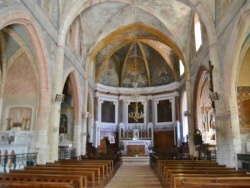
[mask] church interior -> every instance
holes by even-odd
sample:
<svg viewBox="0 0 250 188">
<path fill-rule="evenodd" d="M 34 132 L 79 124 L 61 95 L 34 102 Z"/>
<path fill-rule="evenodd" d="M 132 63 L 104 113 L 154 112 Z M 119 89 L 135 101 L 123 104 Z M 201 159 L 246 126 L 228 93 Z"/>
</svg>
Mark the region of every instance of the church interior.
<svg viewBox="0 0 250 188">
<path fill-rule="evenodd" d="M 250 18 L 250 0 L 98 0 L 0 0 L 0 85 L 0 140 L 1 172 L 10 172 L 14 169 L 21 169 L 25 166 L 42 165 L 65 159 L 86 160 L 103 158 L 116 160 L 112 177 L 123 164 L 142 160 L 154 169 L 163 187 L 169 187 L 162 174 L 161 165 L 166 165 L 162 160 L 208 161 L 229 168 L 241 169 L 250 172 L 250 73 Z M 25 157 L 25 165 L 17 164 L 18 158 Z M 107 178 L 106 183 L 96 183 L 104 188 L 112 178 Z M 244 181 L 249 182 L 249 176 Z"/>
</svg>

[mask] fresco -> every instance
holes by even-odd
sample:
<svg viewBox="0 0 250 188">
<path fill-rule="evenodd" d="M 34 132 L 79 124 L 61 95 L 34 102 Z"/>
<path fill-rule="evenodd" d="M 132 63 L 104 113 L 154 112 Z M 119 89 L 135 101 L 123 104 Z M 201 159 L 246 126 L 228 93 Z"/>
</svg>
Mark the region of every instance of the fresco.
<svg viewBox="0 0 250 188">
<path fill-rule="evenodd" d="M 159 56 L 155 58 L 154 57 L 154 62 L 152 62 L 151 61 L 150 66 L 151 82 L 152 86 L 157 86 L 169 84 L 169 83 L 174 82 L 174 78 L 171 70 L 165 61 Z"/>
<path fill-rule="evenodd" d="M 119 75 L 119 71 L 118 64 L 111 59 L 110 59 L 106 65 L 98 81 L 103 84 L 108 86 L 119 87 L 120 82 L 118 81 L 120 80 Z"/>
<path fill-rule="evenodd" d="M 136 63 L 134 60 L 134 58 L 130 58 L 127 63 L 125 67 L 125 70 L 123 80 L 122 86 L 125 87 L 133 87 L 133 83 L 136 82 L 138 83 L 138 87 L 146 87 L 148 86 L 147 79 L 147 75 L 145 66 L 143 60 L 138 58 Z"/>
<path fill-rule="evenodd" d="M 108 61 L 104 60 L 107 58 L 107 54 L 111 54 L 113 53 L 111 49 L 118 46 L 118 42 L 105 48 L 97 55 L 95 63 L 96 71 L 96 81 L 100 83 L 108 86 L 117 87 L 123 87 L 132 88 L 134 82 L 138 82 L 138 87 L 146 87 L 159 86 L 169 84 L 175 81 L 174 74 L 165 60 L 156 50 L 149 46 L 140 42 L 134 41 L 124 46 L 115 52 Z M 179 71 L 179 59 L 175 54 L 168 50 L 168 57 L 177 75 Z M 176 78 L 179 79 L 179 76 Z"/>
</svg>

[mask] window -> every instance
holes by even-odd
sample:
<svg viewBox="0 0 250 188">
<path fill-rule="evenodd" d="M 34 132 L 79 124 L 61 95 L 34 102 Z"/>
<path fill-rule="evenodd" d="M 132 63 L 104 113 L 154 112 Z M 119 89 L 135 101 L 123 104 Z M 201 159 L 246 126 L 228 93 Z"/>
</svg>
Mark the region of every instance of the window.
<svg viewBox="0 0 250 188">
<path fill-rule="evenodd" d="M 184 70 L 185 72 L 184 66 L 181 60 L 179 60 L 179 64 L 180 74 L 181 77 L 184 73 Z"/>
<path fill-rule="evenodd" d="M 200 19 L 198 15 L 198 14 L 195 13 L 194 20 L 194 24 L 195 40 L 196 50 L 197 52 L 200 47 L 202 43 L 201 30 L 201 26 Z"/>
</svg>

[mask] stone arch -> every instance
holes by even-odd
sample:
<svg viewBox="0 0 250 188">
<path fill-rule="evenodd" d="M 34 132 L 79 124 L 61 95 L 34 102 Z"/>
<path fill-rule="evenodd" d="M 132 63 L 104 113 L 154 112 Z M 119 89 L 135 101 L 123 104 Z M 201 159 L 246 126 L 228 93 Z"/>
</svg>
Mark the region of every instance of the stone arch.
<svg viewBox="0 0 250 188">
<path fill-rule="evenodd" d="M 76 149 L 77 156 L 78 155 L 80 155 L 81 145 L 81 140 L 80 136 L 82 131 L 82 125 L 81 127 L 82 121 L 82 107 L 81 109 L 82 103 L 81 90 L 80 83 L 77 71 L 72 67 L 71 67 L 64 73 L 62 85 L 61 91 L 62 90 L 63 90 L 67 78 L 69 77 L 71 83 L 72 81 L 72 93 L 74 101 L 74 125 L 73 140 L 74 146 Z M 58 134 L 57 136 L 59 136 Z"/>
<path fill-rule="evenodd" d="M 206 27 L 206 30 L 208 34 L 209 50 L 209 56 L 211 61 L 215 66 L 216 71 L 214 75 L 215 78 L 218 79 L 218 74 L 220 71 L 219 62 L 217 51 L 217 41 L 215 28 L 212 16 L 207 14 L 202 4 L 191 0 L 187 1 L 183 0 L 178 0 L 187 5 L 193 10 L 198 13 L 202 21 Z M 63 15 L 61 20 L 65 20 L 61 25 L 59 30 L 58 45 L 60 49 L 57 49 L 61 52 L 61 56 L 63 56 L 66 36 L 70 25 L 80 12 L 86 9 L 95 4 L 102 3 L 98 0 L 89 1 L 86 3 L 82 1 L 76 0 L 72 2 L 68 2 L 69 8 L 65 10 L 65 14 Z M 88 96 L 88 68 L 94 59 L 90 56 L 91 57 L 87 57 L 86 64 L 85 75 L 86 75 L 83 88 L 84 88 L 83 100 L 87 100 Z M 190 78 L 188 66 L 185 66 L 187 72 L 185 74 L 187 82 L 188 88 L 190 87 Z M 127 4 L 128 2 L 124 0 L 115 0 L 112 2 L 121 2 Z M 220 88 L 220 82 L 215 84 L 215 89 Z M 57 63 L 61 63 L 62 58 L 58 58 Z M 83 107 L 83 111 L 86 111 L 87 107 L 85 104 Z M 188 98 L 192 98 L 190 92 L 188 94 Z M 92 49 L 96 49 L 96 45 L 94 45 Z M 183 61 L 184 65 L 185 65 L 185 61 Z M 158 17 L 154 15 L 156 18 Z M 218 110 L 222 111 L 221 109 Z M 132 2 L 129 3 L 132 4 Z"/>
<path fill-rule="evenodd" d="M 250 39 L 245 37 L 249 36 L 248 35 L 248 30 L 250 27 L 250 22 L 249 18 L 250 14 L 250 5 L 245 5 L 242 9 L 239 16 L 236 19 L 234 28 L 230 37 L 228 38 L 232 39 L 229 42 L 228 47 L 225 54 L 225 67 L 231 67 L 227 71 L 227 77 L 223 78 L 225 87 L 224 89 L 225 91 L 224 96 L 225 104 L 229 105 L 225 106 L 226 112 L 230 118 L 227 118 L 227 124 L 231 126 L 233 131 L 232 133 L 233 139 L 231 144 L 234 145 L 234 149 L 236 153 L 240 153 L 242 148 L 241 147 L 240 129 L 239 124 L 239 118 L 237 100 L 237 93 L 238 77 L 240 73 L 240 67 L 247 50 L 250 46 Z"/>
<path fill-rule="evenodd" d="M 79 78 L 77 73 L 75 69 L 73 68 L 71 68 L 67 70 L 64 75 L 63 80 L 62 91 L 63 89 L 64 84 L 65 86 L 66 80 L 68 77 L 72 83 L 73 94 L 74 102 L 74 121 L 77 123 L 81 122 L 81 111 L 82 113 L 80 106 L 81 108 L 82 102 L 81 96 L 80 83 Z"/>
<path fill-rule="evenodd" d="M 206 81 L 207 80 L 203 80 L 206 75 L 204 74 L 208 73 L 208 72 L 204 66 L 200 67 L 200 68 L 196 77 L 194 88 L 194 92 L 193 90 L 194 96 L 193 100 L 194 104 L 193 103 L 194 111 L 193 109 L 194 113 L 193 116 L 194 120 L 194 125 L 196 129 L 199 129 L 198 124 L 199 124 L 199 120 L 200 118 L 198 114 L 200 114 L 200 110 L 201 109 L 197 108 L 201 106 L 200 101 L 200 99 L 204 85 Z M 207 77 L 206 79 L 208 79 Z"/>
<path fill-rule="evenodd" d="M 48 145 L 47 134 L 49 122 L 48 124 L 48 114 L 50 106 L 51 100 L 51 92 L 50 75 L 48 61 L 49 63 L 48 57 L 49 57 L 46 46 L 44 39 L 43 41 L 44 36 L 40 26 L 31 14 L 23 7 L 19 7 L 15 6 L 16 7 L 7 7 L 0 11 L 0 29 L 2 29 L 9 25 L 15 24 L 19 24 L 23 26 L 26 30 L 30 38 L 30 40 L 34 50 L 34 56 L 37 63 L 37 70 L 39 77 L 39 84 L 38 88 L 40 88 L 40 92 L 37 117 L 37 121 L 36 132 L 37 130 L 36 138 L 36 142 L 40 145 L 44 147 L 43 150 L 38 150 L 39 153 L 38 158 L 38 162 L 44 163 L 48 157 L 47 149 Z"/>
<path fill-rule="evenodd" d="M 43 38 L 43 34 L 41 30 L 37 29 L 40 28 L 37 23 L 34 19 L 31 14 L 26 12 L 20 7 L 20 9 L 16 7 L 11 7 L 9 8 L 5 8 L 5 10 L 4 11 L 0 11 L 0 18 L 1 16 L 0 25 L 0 29 L 12 24 L 19 24 L 23 25 L 26 29 L 30 37 L 32 45 L 34 46 L 34 51 L 37 64 L 40 82 L 40 89 L 41 87 L 40 94 L 41 92 L 40 101 L 40 108 L 46 111 L 47 110 L 45 109 L 49 107 L 50 98 L 49 98 L 51 91 L 50 85 L 49 83 L 50 77 L 48 65 L 48 54 L 46 50 L 46 46 L 43 40 L 40 40 Z"/>
</svg>

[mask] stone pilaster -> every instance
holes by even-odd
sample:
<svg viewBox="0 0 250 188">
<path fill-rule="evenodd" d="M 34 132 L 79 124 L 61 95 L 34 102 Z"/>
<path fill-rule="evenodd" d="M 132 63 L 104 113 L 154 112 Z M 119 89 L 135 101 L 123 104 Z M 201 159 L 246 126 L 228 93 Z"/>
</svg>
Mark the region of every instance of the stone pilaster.
<svg viewBox="0 0 250 188">
<path fill-rule="evenodd" d="M 81 153 L 81 123 L 75 122 L 74 125 L 74 135 L 73 139 L 74 147 L 76 150 L 76 154 L 78 157 Z"/>
<path fill-rule="evenodd" d="M 40 164 L 45 164 L 49 159 L 49 154 L 48 156 L 49 151 L 50 147 L 49 149 L 48 142 L 48 132 L 47 130 L 43 130 L 38 128 L 37 130 L 36 137 L 36 146 L 38 154 L 37 163 Z"/>
<path fill-rule="evenodd" d="M 87 104 L 88 98 L 88 79 L 85 79 L 84 83 L 84 87 L 83 102 L 83 118 L 82 116 L 83 120 L 82 124 L 81 141 L 81 155 L 85 155 L 86 154 L 86 150 L 87 134 L 87 120 L 88 116 L 86 115 L 87 109 L 88 102 Z"/>
<path fill-rule="evenodd" d="M 57 48 L 57 57 L 55 73 L 54 81 L 54 85 L 52 97 L 52 106 L 50 115 L 50 124 L 49 129 L 50 137 L 49 135 L 50 141 L 49 140 L 50 150 L 49 155 L 50 161 L 52 161 L 58 160 L 58 143 L 59 131 L 60 115 L 61 103 L 59 102 L 55 102 L 56 93 L 57 94 L 61 94 L 62 92 L 62 81 L 63 71 L 64 53 L 65 51 L 63 47 L 59 46 Z"/>
<path fill-rule="evenodd" d="M 189 115 L 188 118 L 188 134 L 189 152 L 191 156 L 196 156 L 197 158 L 197 152 L 195 150 L 193 134 L 195 129 L 194 124 L 193 118 L 194 114 L 193 110 L 192 99 L 191 91 L 190 80 L 187 79 L 186 82 L 186 87 L 187 99 L 190 99 L 188 100 L 187 101 L 187 109 L 190 109 L 191 113 L 190 117 Z"/>
</svg>

